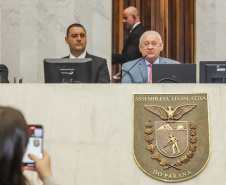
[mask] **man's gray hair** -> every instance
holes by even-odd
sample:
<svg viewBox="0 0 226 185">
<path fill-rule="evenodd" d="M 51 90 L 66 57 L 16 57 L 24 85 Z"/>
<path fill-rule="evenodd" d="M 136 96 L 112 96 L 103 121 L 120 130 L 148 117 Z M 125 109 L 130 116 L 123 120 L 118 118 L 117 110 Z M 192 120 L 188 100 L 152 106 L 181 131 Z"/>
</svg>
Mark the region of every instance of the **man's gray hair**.
<svg viewBox="0 0 226 185">
<path fill-rule="evenodd" d="M 160 34 L 158 32 L 151 30 L 152 31 L 147 31 L 142 34 L 140 38 L 140 43 L 141 45 L 142 38 L 146 35 L 150 34 L 154 34 L 158 36 L 160 40 L 160 43 L 162 43 L 162 39 Z"/>
</svg>

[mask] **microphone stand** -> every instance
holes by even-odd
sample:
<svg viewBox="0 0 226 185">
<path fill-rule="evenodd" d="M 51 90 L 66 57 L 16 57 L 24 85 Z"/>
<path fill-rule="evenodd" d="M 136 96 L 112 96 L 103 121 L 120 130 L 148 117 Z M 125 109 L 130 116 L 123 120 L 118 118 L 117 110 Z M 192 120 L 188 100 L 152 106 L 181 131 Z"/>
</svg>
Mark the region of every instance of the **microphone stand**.
<svg viewBox="0 0 226 185">
<path fill-rule="evenodd" d="M 148 55 L 148 54 L 144 56 L 137 61 L 127 72 L 123 75 L 121 79 L 123 79 L 124 76 L 129 73 L 129 72 L 134 66 Z"/>
</svg>

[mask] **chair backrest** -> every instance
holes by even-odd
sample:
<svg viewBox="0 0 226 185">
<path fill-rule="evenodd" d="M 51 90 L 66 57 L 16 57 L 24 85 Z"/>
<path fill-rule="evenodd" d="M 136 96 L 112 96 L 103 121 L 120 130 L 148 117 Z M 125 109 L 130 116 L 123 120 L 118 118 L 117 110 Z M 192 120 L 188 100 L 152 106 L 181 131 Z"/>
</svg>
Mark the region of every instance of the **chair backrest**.
<svg viewBox="0 0 226 185">
<path fill-rule="evenodd" d="M 4 64 L 0 64 L 0 83 L 9 83 L 8 76 L 8 69 Z"/>
</svg>

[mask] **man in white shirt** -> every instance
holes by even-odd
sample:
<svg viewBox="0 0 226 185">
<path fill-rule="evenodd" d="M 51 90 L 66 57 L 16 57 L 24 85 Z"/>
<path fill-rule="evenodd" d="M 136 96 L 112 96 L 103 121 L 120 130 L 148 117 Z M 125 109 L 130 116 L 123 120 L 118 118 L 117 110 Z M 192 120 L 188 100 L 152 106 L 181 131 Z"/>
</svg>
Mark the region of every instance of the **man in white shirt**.
<svg viewBox="0 0 226 185">
<path fill-rule="evenodd" d="M 92 83 L 108 83 L 110 82 L 110 78 L 106 59 L 92 55 L 91 55 L 86 51 L 87 37 L 85 28 L 80 24 L 77 23 L 73 24 L 68 27 L 65 39 L 66 42 L 69 46 L 70 52 L 69 56 L 63 57 L 66 58 L 72 58 L 70 59 L 77 58 L 91 58 L 92 60 Z"/>
</svg>

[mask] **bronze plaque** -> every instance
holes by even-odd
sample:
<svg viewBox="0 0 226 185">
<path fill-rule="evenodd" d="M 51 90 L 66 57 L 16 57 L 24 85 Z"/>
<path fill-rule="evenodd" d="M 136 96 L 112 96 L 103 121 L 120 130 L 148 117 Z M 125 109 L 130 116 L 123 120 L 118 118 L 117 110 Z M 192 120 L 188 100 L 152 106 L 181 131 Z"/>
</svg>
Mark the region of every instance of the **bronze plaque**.
<svg viewBox="0 0 226 185">
<path fill-rule="evenodd" d="M 205 167 L 209 161 L 210 153 L 210 136 L 208 116 L 208 97 L 206 93 L 201 94 L 134 94 L 133 98 L 134 104 L 134 119 L 133 152 L 136 163 L 144 173 L 155 179 L 167 182 L 178 182 L 190 179 L 199 174 Z"/>
</svg>

